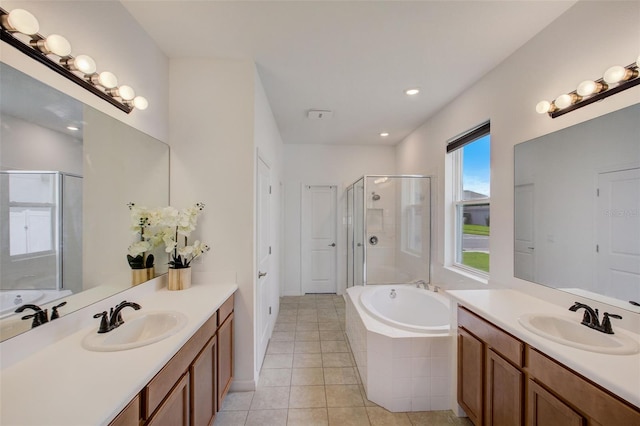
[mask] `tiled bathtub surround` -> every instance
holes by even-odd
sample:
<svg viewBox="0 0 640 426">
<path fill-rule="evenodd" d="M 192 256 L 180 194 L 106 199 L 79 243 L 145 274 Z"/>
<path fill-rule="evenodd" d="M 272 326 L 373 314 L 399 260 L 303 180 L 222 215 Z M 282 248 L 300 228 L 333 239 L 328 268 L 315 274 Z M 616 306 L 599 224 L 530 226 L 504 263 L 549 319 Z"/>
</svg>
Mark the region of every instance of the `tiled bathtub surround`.
<svg viewBox="0 0 640 426">
<path fill-rule="evenodd" d="M 467 418 L 457 418 L 452 411 L 392 413 L 367 399 L 349 345 L 344 334 L 345 320 L 345 304 L 343 296 L 327 295 L 308 295 L 296 297 L 281 297 L 280 311 L 261 372 L 257 390 L 252 392 L 229 393 L 221 410 L 216 417 L 215 426 L 228 426 L 257 425 L 264 426 L 319 425 L 340 426 L 417 425 L 432 426 L 471 425 Z"/>
<path fill-rule="evenodd" d="M 397 330 L 376 321 L 367 315 L 361 307 L 356 307 L 357 299 L 361 289 L 355 289 L 346 296 L 346 331 L 368 399 L 392 412 L 425 411 L 450 410 L 451 387 L 451 335 L 425 335 Z"/>
</svg>

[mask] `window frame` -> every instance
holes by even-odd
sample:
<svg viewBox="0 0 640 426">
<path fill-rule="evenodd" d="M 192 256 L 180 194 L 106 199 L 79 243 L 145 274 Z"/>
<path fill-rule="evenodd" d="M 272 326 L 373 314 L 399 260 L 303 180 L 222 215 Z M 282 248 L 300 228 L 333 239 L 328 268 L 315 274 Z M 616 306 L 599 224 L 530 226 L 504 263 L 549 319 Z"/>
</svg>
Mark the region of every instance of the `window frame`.
<svg viewBox="0 0 640 426">
<path fill-rule="evenodd" d="M 452 266 L 464 272 L 485 280 L 489 278 L 490 273 L 464 264 L 462 263 L 463 245 L 463 226 L 464 224 L 463 213 L 464 208 L 470 206 L 482 206 L 487 205 L 490 211 L 491 203 L 491 196 L 481 198 L 468 200 L 464 200 L 463 177 L 463 160 L 462 149 L 487 135 L 491 136 L 490 125 L 490 121 L 486 121 L 478 126 L 454 138 L 447 142 L 447 154 L 451 154 L 452 167 L 451 171 L 452 193 L 451 203 L 452 209 L 452 229 L 453 243 L 451 249 L 451 266 Z"/>
</svg>

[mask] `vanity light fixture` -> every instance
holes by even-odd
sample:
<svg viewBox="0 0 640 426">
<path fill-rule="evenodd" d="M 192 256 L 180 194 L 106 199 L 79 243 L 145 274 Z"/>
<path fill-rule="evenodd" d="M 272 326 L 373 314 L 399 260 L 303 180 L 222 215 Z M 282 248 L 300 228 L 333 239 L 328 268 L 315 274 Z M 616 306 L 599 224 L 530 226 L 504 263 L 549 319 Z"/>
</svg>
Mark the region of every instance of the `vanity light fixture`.
<svg viewBox="0 0 640 426">
<path fill-rule="evenodd" d="M 123 85 L 118 87 L 118 78 L 112 73 L 107 71 L 97 72 L 96 62 L 88 55 L 71 56 L 71 45 L 66 38 L 58 34 L 53 34 L 45 36 L 38 33 L 40 27 L 37 18 L 29 12 L 23 9 L 14 9 L 9 12 L 0 7 L 0 39 L 54 71 L 79 85 L 128 114 L 135 108 L 142 110 L 147 109 L 149 104 L 143 96 L 136 96 L 134 89 L 129 86 Z"/>
<path fill-rule="evenodd" d="M 640 55 L 635 62 L 625 67 L 621 66 L 614 66 L 607 69 L 604 73 L 602 78 L 594 81 L 590 80 L 586 80 L 580 83 L 575 91 L 565 94 L 560 95 L 552 102 L 544 100 L 539 102 L 536 106 L 536 111 L 541 114 L 547 113 L 552 119 L 562 115 L 630 88 L 640 84 Z"/>
</svg>

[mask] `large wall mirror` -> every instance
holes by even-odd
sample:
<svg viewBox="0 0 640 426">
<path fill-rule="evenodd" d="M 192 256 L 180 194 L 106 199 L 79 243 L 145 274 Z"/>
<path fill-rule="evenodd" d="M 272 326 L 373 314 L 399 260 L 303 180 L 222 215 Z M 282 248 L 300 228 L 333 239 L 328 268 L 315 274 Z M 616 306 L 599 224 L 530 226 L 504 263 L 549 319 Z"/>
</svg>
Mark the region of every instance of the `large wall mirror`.
<svg viewBox="0 0 640 426">
<path fill-rule="evenodd" d="M 131 229 L 129 202 L 150 207 L 169 205 L 169 146 L 38 81 L 4 63 L 0 63 L 0 306 L 0 339 L 6 339 L 31 328 L 32 321 L 20 319 L 33 311 L 15 314 L 16 307 L 30 303 L 49 309 L 63 302 L 68 302 L 58 310 L 62 316 L 133 286 L 132 273 L 126 260 L 127 248 L 136 239 Z M 155 275 L 165 273 L 167 266 L 160 248 L 156 256 Z"/>
<path fill-rule="evenodd" d="M 515 146 L 515 168 L 514 273 L 516 277 L 570 292 L 635 312 L 640 312 L 640 103 Z"/>
</svg>

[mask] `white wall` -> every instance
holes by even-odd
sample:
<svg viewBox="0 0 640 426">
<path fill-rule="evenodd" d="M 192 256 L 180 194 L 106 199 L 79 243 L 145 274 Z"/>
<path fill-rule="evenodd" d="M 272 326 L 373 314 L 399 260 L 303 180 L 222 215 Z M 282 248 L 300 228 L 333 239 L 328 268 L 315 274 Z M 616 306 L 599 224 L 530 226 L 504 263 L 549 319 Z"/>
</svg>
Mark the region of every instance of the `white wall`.
<svg viewBox="0 0 640 426">
<path fill-rule="evenodd" d="M 395 151 L 393 147 L 348 145 L 344 146 L 322 145 L 295 145 L 291 144 L 284 147 L 285 187 L 285 263 L 283 295 L 301 295 L 300 245 L 301 239 L 301 192 L 303 184 L 320 185 L 334 184 L 338 186 L 338 217 L 339 225 L 337 231 L 337 285 L 339 294 L 346 288 L 346 224 L 343 219 L 346 212 L 345 192 L 347 187 L 364 174 L 395 174 Z"/>
<path fill-rule="evenodd" d="M 149 108 L 143 111 L 135 110 L 128 115 L 81 87 L 45 67 L 8 44 L 0 43 L 0 60 L 61 91 L 162 141 L 167 141 L 169 124 L 168 115 L 168 59 L 122 5 L 116 1 L 20 1 L 3 1 L 1 6 L 6 10 L 21 8 L 29 11 L 40 21 L 40 34 L 47 35 L 57 33 L 66 37 L 72 45 L 72 55 L 87 54 L 95 60 L 99 71 L 111 71 L 118 77 L 120 84 L 128 84 L 149 101 Z"/>
<path fill-rule="evenodd" d="M 640 52 L 639 24 L 640 2 L 579 2 L 483 78 L 413 132 L 397 148 L 397 167 L 399 173 L 433 173 L 437 175 L 436 193 L 435 238 L 441 243 L 434 244 L 433 263 L 435 280 L 439 280 L 447 287 L 477 285 L 458 274 L 451 274 L 445 267 L 450 264 L 451 228 L 450 188 L 445 187 L 445 180 L 450 168 L 445 152 L 446 141 L 462 132 L 490 119 L 492 140 L 491 153 L 491 276 L 488 284 L 515 287 L 561 305 L 569 305 L 576 297 L 513 278 L 513 145 L 624 107 L 640 101 L 640 87 L 636 87 L 555 119 L 535 113 L 535 104 L 542 99 L 551 100 L 560 94 L 573 90 L 581 80 L 599 78 L 607 67 L 617 64 L 624 65 L 634 62 Z M 637 317 L 627 313 L 625 322 L 638 321 Z"/>
<path fill-rule="evenodd" d="M 171 61 L 171 124 L 170 139 L 172 148 L 171 163 L 171 203 L 179 208 L 198 201 L 205 203 L 206 207 L 194 236 L 210 245 L 211 249 L 193 269 L 199 280 L 213 283 L 234 281 L 240 286 L 236 295 L 235 358 L 235 377 L 233 387 L 237 390 L 254 389 L 257 376 L 255 354 L 255 288 L 256 276 L 255 253 L 255 209 L 256 155 L 257 149 L 270 164 L 272 172 L 272 186 L 277 187 L 282 175 L 282 141 L 253 62 L 247 61 L 204 59 L 177 59 Z M 280 195 L 276 193 L 272 203 L 272 240 L 274 248 L 279 246 L 276 220 L 280 217 L 279 200 Z M 272 270 L 277 279 L 278 256 L 274 255 Z M 194 68 L 207 79 L 193 79 Z M 274 299 L 277 304 L 277 287 Z"/>
</svg>

